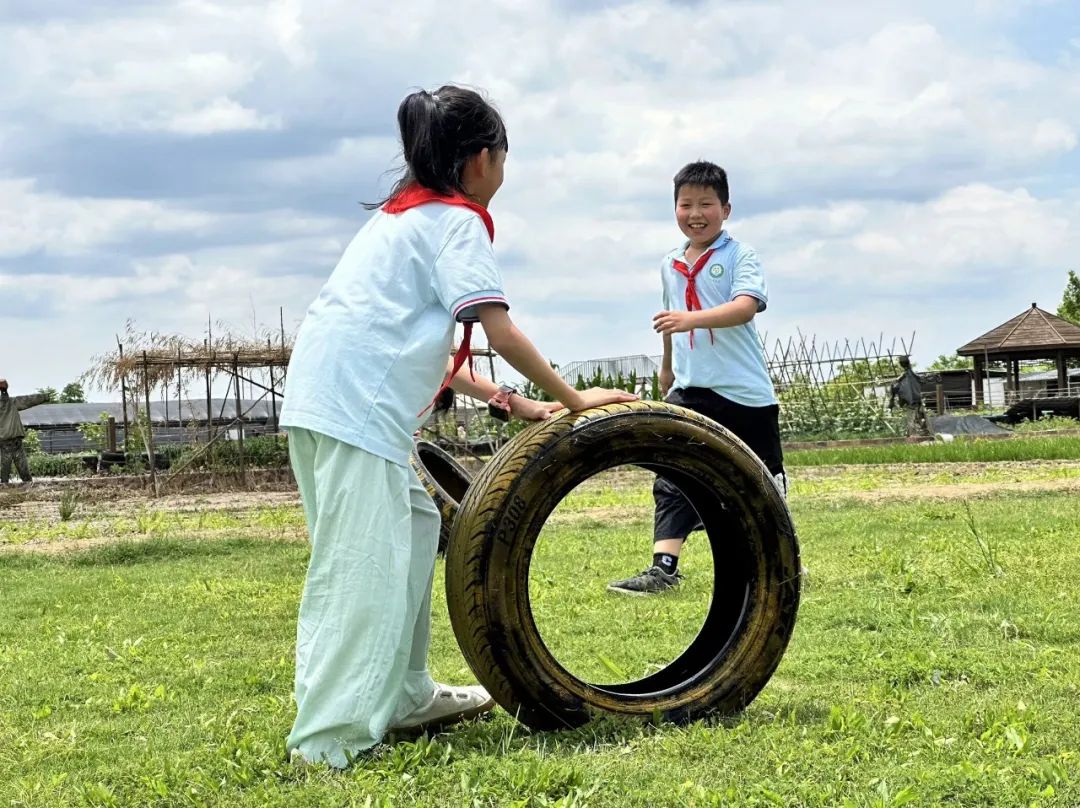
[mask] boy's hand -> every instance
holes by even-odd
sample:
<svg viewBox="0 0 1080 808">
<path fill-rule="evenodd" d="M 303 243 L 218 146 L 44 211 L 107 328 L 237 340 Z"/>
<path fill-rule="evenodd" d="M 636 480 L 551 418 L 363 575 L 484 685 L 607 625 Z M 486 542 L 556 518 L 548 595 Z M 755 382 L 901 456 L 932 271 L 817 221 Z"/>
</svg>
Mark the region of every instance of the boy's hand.
<svg viewBox="0 0 1080 808">
<path fill-rule="evenodd" d="M 668 310 L 660 312 L 653 317 L 653 327 L 656 332 L 665 335 L 686 332 L 695 328 L 693 312 Z"/>
<path fill-rule="evenodd" d="M 515 417 L 528 421 L 540 421 L 548 419 L 552 413 L 565 408 L 560 402 L 541 402 L 515 394 L 510 399 L 511 414 Z"/>
<path fill-rule="evenodd" d="M 675 376 L 673 370 L 669 369 L 661 369 L 658 375 L 658 379 L 662 396 L 666 398 L 675 380 Z"/>
</svg>

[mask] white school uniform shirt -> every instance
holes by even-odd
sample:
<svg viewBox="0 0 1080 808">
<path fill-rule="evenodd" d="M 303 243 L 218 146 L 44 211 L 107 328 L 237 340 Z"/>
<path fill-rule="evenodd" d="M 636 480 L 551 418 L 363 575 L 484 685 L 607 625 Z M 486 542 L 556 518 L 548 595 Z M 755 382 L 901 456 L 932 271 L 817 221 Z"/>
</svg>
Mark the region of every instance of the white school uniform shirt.
<svg viewBox="0 0 1080 808">
<path fill-rule="evenodd" d="M 762 346 L 753 320 L 738 326 L 712 329 L 712 341 L 708 329 L 695 329 L 694 346 L 690 348 L 690 332 L 672 334 L 673 368 L 675 379 L 673 389 L 708 388 L 736 403 L 753 407 L 769 406 L 777 403 L 772 381 L 768 373 Z M 725 229 L 709 247 L 715 251 L 695 279 L 696 290 L 702 309 L 709 309 L 731 301 L 742 294 L 757 299 L 759 313 L 765 310 L 768 300 L 766 282 L 756 253 L 751 247 L 734 240 Z M 687 310 L 685 299 L 687 279 L 673 268 L 673 260 L 683 261 L 687 244 L 667 254 L 661 264 L 664 310 Z"/>
<path fill-rule="evenodd" d="M 477 322 L 477 303 L 507 304 L 487 227 L 477 213 L 461 206 L 430 202 L 394 215 L 377 210 L 352 240 L 302 322 L 290 360 L 280 421 L 284 427 L 301 427 L 330 436 L 401 465 L 406 465 L 421 418 L 419 413 L 428 406 L 445 377 L 456 322 Z"/>
</svg>

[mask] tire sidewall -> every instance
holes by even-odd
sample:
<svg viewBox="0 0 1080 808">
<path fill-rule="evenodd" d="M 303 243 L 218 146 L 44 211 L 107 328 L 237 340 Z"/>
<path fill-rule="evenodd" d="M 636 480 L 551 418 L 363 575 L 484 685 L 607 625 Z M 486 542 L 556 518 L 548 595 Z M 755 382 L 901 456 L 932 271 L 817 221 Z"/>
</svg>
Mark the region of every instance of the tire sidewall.
<svg viewBox="0 0 1080 808">
<path fill-rule="evenodd" d="M 474 482 L 461 506 L 461 513 L 483 511 L 487 522 L 478 529 L 473 517 L 460 522 L 462 537 L 455 529 L 447 564 L 448 597 L 453 596 L 453 569 L 474 551 L 483 554 L 483 599 L 471 598 L 472 608 L 483 609 L 488 659 L 469 660 L 498 666 L 505 677 L 504 692 L 492 692 L 505 708 L 520 711 L 535 724 L 578 724 L 587 717 L 588 706 L 610 712 L 649 715 L 659 712 L 677 721 L 719 711 L 739 710 L 758 693 L 777 665 L 790 636 L 798 603 L 798 547 L 789 511 L 771 475 L 747 447 L 729 431 L 698 414 L 669 404 L 643 403 L 570 414 L 533 428 L 503 449 Z M 616 695 L 571 675 L 547 649 L 532 614 L 528 587 L 531 558 L 544 523 L 562 498 L 575 486 L 607 467 L 649 460 L 695 468 L 703 484 L 721 490 L 737 514 L 754 513 L 754 520 L 742 519 L 746 551 L 754 566 L 743 627 L 732 636 L 719 662 L 681 687 L 670 688 L 660 697 Z M 509 476 L 508 485 L 490 486 L 489 482 Z M 715 555 L 718 540 L 710 535 Z"/>
</svg>

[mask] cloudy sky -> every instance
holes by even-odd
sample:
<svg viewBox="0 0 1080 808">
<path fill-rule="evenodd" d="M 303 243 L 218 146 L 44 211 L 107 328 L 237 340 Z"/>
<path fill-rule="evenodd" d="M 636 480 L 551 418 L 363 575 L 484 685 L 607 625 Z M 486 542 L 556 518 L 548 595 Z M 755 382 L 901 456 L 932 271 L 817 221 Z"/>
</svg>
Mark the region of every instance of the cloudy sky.
<svg viewBox="0 0 1080 808">
<path fill-rule="evenodd" d="M 407 91 L 452 81 L 484 88 L 505 114 L 512 143 L 505 185 L 493 202 L 497 245 L 516 321 L 555 362 L 659 350 L 648 324 L 659 299 L 658 258 L 681 239 L 672 217 L 670 177 L 687 161 L 705 157 L 728 167 L 732 185 L 732 234 L 758 248 L 770 283 L 771 305 L 757 323 L 771 341 L 801 332 L 823 339 L 915 337 L 915 359 L 924 365 L 1037 302 L 1051 311 L 1059 304 L 1068 268 L 1080 267 L 1080 7 L 1072 0 L 841 2 L 501 0 L 278 0 L 271 2 L 192 0 L 5 0 L 0 9 L 0 370 L 19 391 L 68 383 L 111 346 L 129 317 L 142 329 L 202 336 L 209 317 L 244 334 L 277 323 L 280 306 L 291 331 L 366 214 L 359 205 L 389 187 L 398 152 L 393 113 Z"/>
</svg>

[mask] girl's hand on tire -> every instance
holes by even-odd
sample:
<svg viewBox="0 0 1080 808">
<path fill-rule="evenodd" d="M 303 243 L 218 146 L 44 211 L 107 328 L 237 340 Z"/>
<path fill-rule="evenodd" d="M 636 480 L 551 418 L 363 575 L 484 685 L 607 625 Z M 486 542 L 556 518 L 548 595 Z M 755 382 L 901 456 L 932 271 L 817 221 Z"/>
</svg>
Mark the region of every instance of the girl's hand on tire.
<svg viewBox="0 0 1080 808">
<path fill-rule="evenodd" d="M 568 408 L 575 411 L 598 407 L 613 403 L 621 403 L 639 400 L 639 395 L 619 390 L 615 390 L 596 387 L 581 392 L 575 401 L 565 403 Z"/>
<path fill-rule="evenodd" d="M 509 403 L 512 415 L 525 421 L 540 421 L 548 419 L 554 411 L 565 408 L 560 402 L 543 402 L 524 397 L 519 394 L 511 395 Z"/>
</svg>

